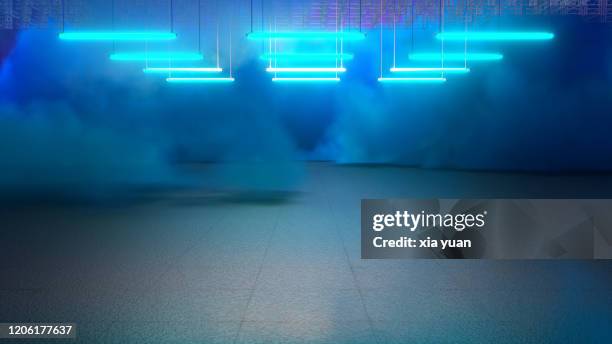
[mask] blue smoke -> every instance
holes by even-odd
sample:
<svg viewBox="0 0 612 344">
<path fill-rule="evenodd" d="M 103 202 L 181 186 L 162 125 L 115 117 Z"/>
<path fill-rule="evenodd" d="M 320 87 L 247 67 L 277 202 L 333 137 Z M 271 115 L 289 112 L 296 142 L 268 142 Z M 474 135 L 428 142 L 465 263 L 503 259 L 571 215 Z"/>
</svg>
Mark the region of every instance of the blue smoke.
<svg viewBox="0 0 612 344">
<path fill-rule="evenodd" d="M 79 190 L 107 190 L 109 185 L 139 185 L 192 182 L 176 172 L 176 162 L 224 162 L 241 167 L 230 171 L 223 169 L 209 184 L 218 187 L 285 189 L 295 184 L 303 173 L 292 162 L 307 159 L 323 159 L 349 163 L 391 163 L 426 167 L 538 171 L 605 170 L 612 168 L 611 150 L 612 104 L 612 45 L 610 27 L 565 20 L 555 24 L 556 40 L 540 45 L 502 47 L 505 57 L 501 63 L 473 66 L 471 74 L 453 77 L 446 85 L 410 86 L 383 86 L 377 83 L 378 51 L 369 44 L 351 47 L 356 56 L 341 84 L 330 86 L 292 86 L 272 84 L 256 54 L 239 57 L 235 72 L 238 81 L 232 85 L 195 87 L 169 85 L 158 78 L 144 75 L 138 65 L 108 62 L 108 47 L 76 45 L 58 41 L 53 32 L 32 30 L 21 32 L 0 73 L 0 183 L 3 189 L 43 188 L 60 189 L 77 184 Z M 244 173 L 247 165 L 257 166 L 255 173 Z"/>
<path fill-rule="evenodd" d="M 330 136 L 334 141 L 327 146 L 337 153 L 337 159 L 346 162 L 398 163 L 424 167 L 535 171 L 608 171 L 612 168 L 610 130 L 612 126 L 612 80 L 610 71 L 612 64 L 612 31 L 609 26 L 598 24 L 587 24 L 573 20 L 558 20 L 555 25 L 556 39 L 544 45 L 512 44 L 499 46 L 506 55 L 502 63 L 474 65 L 469 75 L 450 77 L 446 85 L 373 87 L 367 84 L 353 85 L 344 92 L 357 101 L 344 101 Z"/>
<path fill-rule="evenodd" d="M 67 191 L 88 195 L 125 186 L 139 187 L 153 185 L 190 184 L 223 188 L 247 188 L 284 190 L 293 186 L 302 172 L 291 161 L 295 154 L 294 146 L 277 116 L 261 99 L 261 95 L 253 94 L 251 100 L 238 101 L 242 87 L 187 88 L 171 86 L 156 78 L 147 79 L 139 66 L 118 66 L 104 60 L 108 52 L 100 48 L 61 44 L 53 33 L 42 31 L 25 31 L 20 33 L 15 48 L 3 64 L 0 78 L 0 187 L 4 190 L 52 193 Z M 227 174 L 239 169 L 232 179 L 199 180 L 176 171 L 176 162 L 229 162 L 223 169 Z M 239 163 L 253 165 L 253 171 Z"/>
</svg>

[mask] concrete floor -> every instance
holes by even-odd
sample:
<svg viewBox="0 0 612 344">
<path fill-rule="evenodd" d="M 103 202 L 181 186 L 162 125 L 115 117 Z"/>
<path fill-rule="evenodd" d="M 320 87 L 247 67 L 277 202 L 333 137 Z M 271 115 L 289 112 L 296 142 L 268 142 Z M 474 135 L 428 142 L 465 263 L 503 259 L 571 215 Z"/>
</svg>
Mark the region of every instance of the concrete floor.
<svg viewBox="0 0 612 344">
<path fill-rule="evenodd" d="M 308 164 L 304 181 L 289 192 L 251 192 L 233 193 L 197 191 L 176 193 L 115 206 L 27 205 L 2 210 L 0 234 L 0 322 L 78 322 L 78 343 L 493 343 L 603 343 L 612 341 L 612 264 L 607 262 L 551 261 L 444 261 L 438 260 L 360 261 L 359 210 L 360 198 L 399 197 L 593 197 L 612 190 L 611 177 L 557 177 L 415 170 L 393 167 L 337 166 L 326 164 Z"/>
</svg>

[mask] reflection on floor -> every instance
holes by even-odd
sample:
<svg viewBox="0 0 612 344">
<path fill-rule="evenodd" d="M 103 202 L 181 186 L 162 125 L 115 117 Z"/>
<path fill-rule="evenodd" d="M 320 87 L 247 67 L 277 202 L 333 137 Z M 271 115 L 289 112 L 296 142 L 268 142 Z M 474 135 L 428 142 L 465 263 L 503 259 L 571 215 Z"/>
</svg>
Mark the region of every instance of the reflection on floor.
<svg viewBox="0 0 612 344">
<path fill-rule="evenodd" d="M 79 326 L 79 343 L 492 343 L 603 343 L 612 340 L 612 264 L 606 262 L 548 261 L 362 261 L 359 256 L 359 206 L 361 198 L 394 197 L 572 197 L 578 189 L 590 197 L 611 189 L 610 177 L 555 177 L 413 170 L 390 167 L 335 166 L 326 164 L 308 164 L 304 182 L 289 192 L 229 194 L 197 192 L 117 206 L 26 206 L 2 211 L 0 235 L 0 322 L 76 322 Z"/>
</svg>

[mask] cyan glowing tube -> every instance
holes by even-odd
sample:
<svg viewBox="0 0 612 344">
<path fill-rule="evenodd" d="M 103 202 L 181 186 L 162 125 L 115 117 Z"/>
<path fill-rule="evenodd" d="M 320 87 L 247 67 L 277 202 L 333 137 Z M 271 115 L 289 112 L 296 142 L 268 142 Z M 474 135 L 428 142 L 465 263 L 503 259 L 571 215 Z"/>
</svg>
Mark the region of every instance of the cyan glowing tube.
<svg viewBox="0 0 612 344">
<path fill-rule="evenodd" d="M 112 61 L 189 61 L 202 60 L 203 56 L 199 53 L 181 52 L 138 52 L 134 53 L 116 53 L 109 56 Z"/>
<path fill-rule="evenodd" d="M 446 82 L 446 78 L 397 78 L 393 77 L 393 78 L 382 77 L 377 79 L 380 82 L 392 82 L 405 83 L 442 83 Z"/>
<path fill-rule="evenodd" d="M 503 59 L 503 55 L 498 53 L 468 53 L 467 54 L 463 53 L 444 53 L 443 55 L 440 53 L 418 53 L 410 54 L 409 57 L 411 60 L 420 61 L 439 61 L 443 59 L 446 61 L 498 61 Z"/>
<path fill-rule="evenodd" d="M 527 41 L 540 40 L 550 40 L 554 38 L 554 34 L 547 32 L 509 32 L 504 31 L 500 32 L 451 32 L 437 33 L 436 38 L 440 40 L 462 41 L 466 40 L 471 41 Z"/>
<path fill-rule="evenodd" d="M 169 83 L 180 83 L 184 84 L 189 83 L 230 83 L 235 81 L 235 79 L 233 78 L 168 78 L 165 80 Z"/>
<path fill-rule="evenodd" d="M 392 72 L 396 72 L 419 73 L 435 72 L 454 73 L 461 74 L 470 72 L 470 69 L 462 67 L 461 68 L 441 67 L 435 67 L 413 68 L 406 68 L 394 67 L 389 70 Z"/>
<path fill-rule="evenodd" d="M 267 72 L 290 73 L 319 73 L 317 72 L 326 73 L 341 73 L 346 72 L 346 68 L 341 67 L 335 68 L 328 68 L 308 67 L 282 68 L 270 67 L 266 69 Z"/>
<path fill-rule="evenodd" d="M 65 32 L 59 34 L 59 40 L 78 41 L 142 41 L 165 40 L 173 40 L 177 38 L 176 33 L 162 32 Z"/>
<path fill-rule="evenodd" d="M 340 78 L 335 77 L 329 78 L 292 78 L 286 77 L 276 78 L 276 77 L 271 80 L 274 82 L 339 82 Z"/>
<path fill-rule="evenodd" d="M 274 53 L 270 54 L 266 53 L 261 55 L 259 59 L 267 61 L 271 60 L 280 61 L 289 61 L 289 62 L 293 61 L 300 62 L 298 61 L 319 62 L 327 62 L 339 60 L 352 60 L 354 57 L 354 55 L 349 53 L 286 53 Z"/>
<path fill-rule="evenodd" d="M 255 40 L 262 40 L 277 39 L 288 40 L 292 39 L 299 40 L 333 40 L 337 39 L 350 40 L 361 40 L 365 38 L 365 33 L 346 31 L 342 32 L 330 31 L 288 31 L 286 32 L 254 32 L 247 35 L 248 39 Z"/>
<path fill-rule="evenodd" d="M 177 67 L 168 67 L 166 68 L 144 68 L 142 72 L 149 73 L 205 73 L 212 73 L 221 72 L 224 70 L 221 68 L 205 68 L 189 67 L 185 68 Z"/>
</svg>

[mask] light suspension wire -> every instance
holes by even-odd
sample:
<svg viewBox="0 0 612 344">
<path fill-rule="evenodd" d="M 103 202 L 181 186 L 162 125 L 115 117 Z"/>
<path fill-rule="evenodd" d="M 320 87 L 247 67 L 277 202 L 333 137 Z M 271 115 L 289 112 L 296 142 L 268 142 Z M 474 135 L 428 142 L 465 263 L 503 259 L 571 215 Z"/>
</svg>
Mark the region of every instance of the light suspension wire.
<svg viewBox="0 0 612 344">
<path fill-rule="evenodd" d="M 250 0 L 250 32 L 253 32 L 253 1 L 255 0 Z"/>
<path fill-rule="evenodd" d="M 464 6 L 464 30 L 467 34 L 468 30 L 467 9 L 467 1 Z M 464 68 L 468 69 L 467 68 L 467 36 L 466 39 L 464 41 L 464 57 L 465 55 L 464 62 Z"/>
<path fill-rule="evenodd" d="M 338 31 L 339 11 L 339 0 L 336 0 L 335 5 L 336 5 L 335 8 L 336 15 L 335 20 L 335 27 L 336 35 L 335 44 L 336 56 L 336 60 L 335 65 L 337 69 L 338 67 L 338 52 L 339 54 L 338 47 Z M 337 77 L 338 77 L 337 73 L 336 76 Z"/>
<path fill-rule="evenodd" d="M 340 53 L 339 57 L 340 61 L 340 67 L 342 67 L 344 66 L 343 62 L 344 62 L 342 58 L 344 50 L 344 39 L 342 38 L 344 33 L 344 18 L 343 11 L 341 11 L 340 14 L 340 28 L 341 32 L 340 45 Z M 350 24 L 350 16 L 349 18 L 349 26 Z"/>
<path fill-rule="evenodd" d="M 413 52 L 414 50 L 414 11 L 414 7 L 415 5 L 414 0 L 412 0 L 411 7 L 411 50 L 409 51 Z"/>
<path fill-rule="evenodd" d="M 397 40 L 396 25 L 396 14 L 397 0 L 394 1 L 393 20 L 393 66 L 395 69 L 396 65 L 396 44 Z"/>
<path fill-rule="evenodd" d="M 62 33 L 65 32 L 65 0 L 61 0 L 61 6 L 62 24 Z"/>
<path fill-rule="evenodd" d="M 220 68 L 220 30 L 219 15 L 218 2 L 215 2 L 216 22 L 216 64 L 217 68 Z"/>
<path fill-rule="evenodd" d="M 383 0 L 380 0 L 380 78 L 383 78 Z"/>
<path fill-rule="evenodd" d="M 198 51 L 201 52 L 202 52 L 201 41 L 202 40 L 201 33 L 202 32 L 201 27 L 201 0 L 198 0 L 198 11 L 197 9 L 198 17 Z"/>
<path fill-rule="evenodd" d="M 351 0 L 348 0 L 348 28 L 350 32 L 352 26 L 351 25 Z"/>
<path fill-rule="evenodd" d="M 233 20 L 234 20 L 233 16 L 233 12 L 232 10 L 233 6 L 230 6 L 230 12 L 229 17 L 230 15 L 229 26 L 229 76 L 233 81 L 233 50 L 232 52 L 233 46 L 232 36 L 233 32 Z"/>
<path fill-rule="evenodd" d="M 362 29 L 362 1 L 364 0 L 360 0 L 359 3 L 359 30 L 361 33 Z"/>
<path fill-rule="evenodd" d="M 173 0 L 169 0 L 169 5 L 170 27 L 170 31 L 173 32 L 174 32 L 174 2 Z"/>
<path fill-rule="evenodd" d="M 115 32 L 115 0 L 112 0 L 111 3 L 111 18 L 112 24 L 111 22 L 112 31 Z M 113 54 L 116 50 L 116 43 L 114 38 L 112 44 Z"/>
<path fill-rule="evenodd" d="M 440 32 L 444 32 L 444 0 L 440 0 Z M 444 78 L 444 39 L 441 39 L 441 77 Z"/>
</svg>

